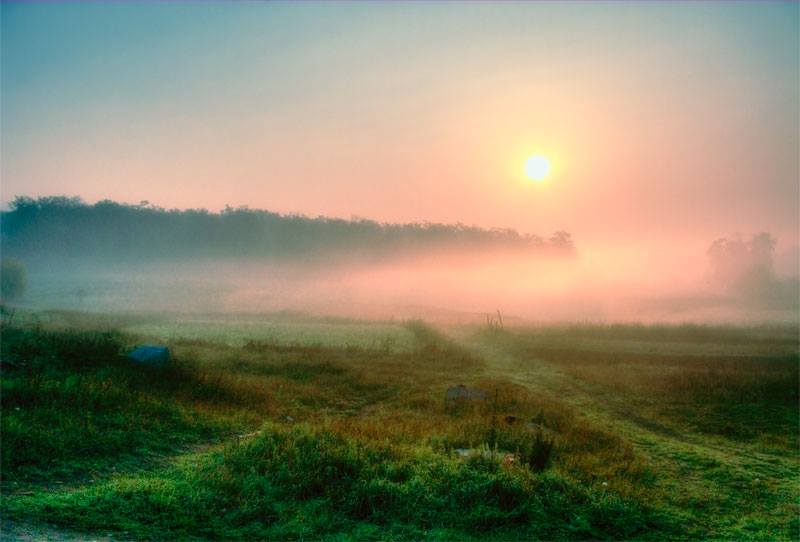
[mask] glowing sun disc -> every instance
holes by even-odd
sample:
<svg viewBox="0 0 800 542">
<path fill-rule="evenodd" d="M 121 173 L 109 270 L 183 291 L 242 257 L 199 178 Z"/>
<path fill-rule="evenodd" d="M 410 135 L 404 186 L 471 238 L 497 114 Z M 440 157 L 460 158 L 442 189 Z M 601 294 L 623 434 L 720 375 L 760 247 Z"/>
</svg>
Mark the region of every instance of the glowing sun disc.
<svg viewBox="0 0 800 542">
<path fill-rule="evenodd" d="M 550 161 L 544 156 L 536 155 L 528 158 L 524 167 L 526 176 L 532 180 L 536 181 L 540 181 L 546 178 L 551 169 Z"/>
</svg>

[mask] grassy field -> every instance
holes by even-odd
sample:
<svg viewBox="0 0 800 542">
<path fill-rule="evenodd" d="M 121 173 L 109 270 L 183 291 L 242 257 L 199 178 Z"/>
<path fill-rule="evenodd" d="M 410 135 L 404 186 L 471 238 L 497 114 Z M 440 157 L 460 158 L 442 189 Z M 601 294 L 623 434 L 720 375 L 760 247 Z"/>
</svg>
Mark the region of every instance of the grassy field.
<svg viewBox="0 0 800 542">
<path fill-rule="evenodd" d="M 796 327 L 616 326 L 580 325 L 503 329 L 433 327 L 420 322 L 371 322 L 318 318 L 294 314 L 223 316 L 105 315 L 62 312 L 19 313 L 2 328 L 2 509 L 4 521 L 131 539 L 474 539 L 511 540 L 662 539 L 797 540 L 800 536 L 800 455 L 798 401 L 798 332 Z M 134 344 L 167 343 L 175 356 L 172 368 L 158 370 L 132 366 L 123 356 Z M 459 384 L 486 391 L 486 400 L 448 404 L 445 390 Z"/>
</svg>

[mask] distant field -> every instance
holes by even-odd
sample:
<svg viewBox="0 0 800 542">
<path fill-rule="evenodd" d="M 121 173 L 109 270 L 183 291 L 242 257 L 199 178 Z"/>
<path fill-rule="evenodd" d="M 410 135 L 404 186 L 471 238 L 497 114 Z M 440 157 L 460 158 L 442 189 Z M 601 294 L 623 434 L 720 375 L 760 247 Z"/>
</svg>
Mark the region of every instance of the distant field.
<svg viewBox="0 0 800 542">
<path fill-rule="evenodd" d="M 29 315 L 21 314 L 18 319 L 29 324 L 38 323 L 53 328 L 112 328 L 142 342 L 176 342 L 185 344 L 193 341 L 240 347 L 250 342 L 266 342 L 285 345 L 323 345 L 331 347 L 358 347 L 387 349 L 409 349 L 415 345 L 414 337 L 402 322 L 378 322 L 329 317 L 315 317 L 302 313 L 288 312 L 258 315 L 236 315 L 214 314 L 173 315 L 154 313 L 127 313 L 95 314 L 72 311 L 46 311 Z"/>
<path fill-rule="evenodd" d="M 315 321 L 309 322 L 262 318 L 197 318 L 185 317 L 158 323 L 142 323 L 129 326 L 124 331 L 150 339 L 163 342 L 179 340 L 198 340 L 214 342 L 231 346 L 242 346 L 252 341 L 271 342 L 278 344 L 313 345 L 322 345 L 333 347 L 397 348 L 407 350 L 414 346 L 414 337 L 404 326 L 397 324 L 369 323 L 340 321 L 339 322 Z"/>
<path fill-rule="evenodd" d="M 233 316 L 38 312 L 5 317 L 2 336 L 2 511 L 11 523 L 139 539 L 564 539 L 721 539 L 796 540 L 800 535 L 800 457 L 798 401 L 798 330 L 791 326 L 611 326 L 573 325 L 502 329 L 455 327 L 437 329 L 420 322 L 365 322 L 285 313 Z M 140 342 L 168 343 L 176 357 L 174 367 L 160 371 L 131 366 L 120 354 Z M 445 391 L 458 383 L 486 393 L 486 399 L 448 404 Z"/>
</svg>

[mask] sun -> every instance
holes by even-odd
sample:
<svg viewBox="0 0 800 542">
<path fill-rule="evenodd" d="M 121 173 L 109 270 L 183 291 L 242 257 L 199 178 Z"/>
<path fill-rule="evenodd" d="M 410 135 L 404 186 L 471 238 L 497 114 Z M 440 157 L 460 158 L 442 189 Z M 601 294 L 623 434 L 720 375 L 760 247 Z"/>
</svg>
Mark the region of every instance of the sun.
<svg viewBox="0 0 800 542">
<path fill-rule="evenodd" d="M 530 179 L 536 181 L 542 181 L 547 177 L 551 170 L 551 165 L 549 160 L 547 157 L 539 155 L 535 155 L 530 157 L 526 160 L 524 168 L 526 176 Z"/>
</svg>

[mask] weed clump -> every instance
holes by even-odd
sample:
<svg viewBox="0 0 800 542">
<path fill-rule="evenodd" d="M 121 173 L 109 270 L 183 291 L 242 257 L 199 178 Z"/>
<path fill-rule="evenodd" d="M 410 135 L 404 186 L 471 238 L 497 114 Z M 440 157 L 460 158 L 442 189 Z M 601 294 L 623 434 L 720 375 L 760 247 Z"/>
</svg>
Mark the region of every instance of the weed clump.
<svg viewBox="0 0 800 542">
<path fill-rule="evenodd" d="M 554 445 L 554 439 L 543 436 L 541 432 L 536 432 L 530 440 L 518 452 L 521 461 L 529 466 L 536 471 L 542 471 L 546 469 L 550 463 Z"/>
</svg>

